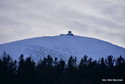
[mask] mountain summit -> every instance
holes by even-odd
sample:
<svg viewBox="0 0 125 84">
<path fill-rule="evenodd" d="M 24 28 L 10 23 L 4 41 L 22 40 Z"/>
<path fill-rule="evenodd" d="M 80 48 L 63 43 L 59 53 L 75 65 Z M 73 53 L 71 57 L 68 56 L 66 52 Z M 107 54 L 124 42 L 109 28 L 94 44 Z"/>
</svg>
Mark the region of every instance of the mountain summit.
<svg viewBox="0 0 125 84">
<path fill-rule="evenodd" d="M 3 44 L 0 45 L 0 54 L 2 55 L 4 51 L 15 59 L 18 59 L 21 54 L 24 54 L 24 58 L 25 57 L 31 56 L 34 60 L 39 60 L 39 58 L 42 58 L 48 56 L 46 55 L 51 55 L 52 57 L 56 57 L 61 58 L 66 60 L 71 56 L 75 56 L 79 59 L 78 60 L 82 58 L 85 54 L 86 55 L 95 59 L 99 58 L 104 57 L 104 58 L 110 55 L 111 55 L 115 57 L 119 57 L 121 54 L 124 58 L 125 54 L 125 49 L 116 45 L 111 44 L 111 43 L 96 39 L 92 38 L 91 38 L 80 36 L 75 35 L 70 31 L 69 30 L 67 34 L 61 34 L 57 36 L 48 36 L 33 38 L 17 41 L 9 43 Z"/>
</svg>

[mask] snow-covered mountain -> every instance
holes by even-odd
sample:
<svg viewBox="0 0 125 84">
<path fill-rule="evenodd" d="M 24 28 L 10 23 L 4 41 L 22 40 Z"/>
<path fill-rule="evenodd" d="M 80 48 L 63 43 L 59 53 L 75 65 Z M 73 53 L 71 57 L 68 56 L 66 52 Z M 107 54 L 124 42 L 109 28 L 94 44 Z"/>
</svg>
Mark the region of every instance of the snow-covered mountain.
<svg viewBox="0 0 125 84">
<path fill-rule="evenodd" d="M 104 57 L 108 57 L 106 56 L 111 55 L 115 57 L 119 57 L 121 54 L 124 58 L 125 56 L 125 49 L 116 45 L 111 44 L 111 43 L 96 39 L 92 38 L 85 37 L 73 35 L 70 31 L 68 34 L 63 34 L 56 36 L 50 36 L 40 37 L 28 39 L 17 41 L 9 43 L 3 44 L 0 45 L 0 53 L 1 57 L 3 53 L 5 50 L 6 52 L 7 53 L 15 59 L 18 59 L 21 54 L 24 54 L 24 58 L 25 57 L 31 56 L 34 60 L 39 60 L 39 59 L 48 55 L 52 55 L 50 56 L 55 57 L 66 59 L 65 60 L 69 58 L 72 54 L 72 56 L 76 56 L 78 59 L 78 60 L 84 56 L 85 55 L 86 55 L 95 59 L 97 58 Z"/>
</svg>

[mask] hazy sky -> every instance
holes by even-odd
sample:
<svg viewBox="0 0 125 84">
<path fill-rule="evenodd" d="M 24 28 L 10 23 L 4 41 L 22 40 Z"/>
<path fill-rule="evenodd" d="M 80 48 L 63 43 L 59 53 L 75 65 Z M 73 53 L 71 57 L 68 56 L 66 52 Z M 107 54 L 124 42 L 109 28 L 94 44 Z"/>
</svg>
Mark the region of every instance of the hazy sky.
<svg viewBox="0 0 125 84">
<path fill-rule="evenodd" d="M 18 40 L 35 37 L 46 36 L 51 36 L 58 35 L 61 33 L 65 33 L 69 30 L 73 31 L 73 33 L 77 35 L 91 37 L 96 38 L 107 41 L 120 46 L 125 47 L 125 0 L 0 0 L 0 44 L 13 41 Z"/>
</svg>

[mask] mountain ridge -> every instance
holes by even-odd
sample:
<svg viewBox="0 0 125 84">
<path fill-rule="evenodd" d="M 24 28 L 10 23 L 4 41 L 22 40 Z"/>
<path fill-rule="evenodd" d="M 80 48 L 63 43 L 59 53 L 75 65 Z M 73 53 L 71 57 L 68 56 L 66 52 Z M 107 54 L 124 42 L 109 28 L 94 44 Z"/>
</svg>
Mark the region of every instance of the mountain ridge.
<svg viewBox="0 0 125 84">
<path fill-rule="evenodd" d="M 95 59 L 108 56 L 109 55 L 114 55 L 112 56 L 117 57 L 121 55 L 124 57 L 125 55 L 125 50 L 124 48 L 113 44 L 102 40 L 89 37 L 86 37 L 74 35 L 69 35 L 65 34 L 67 35 L 48 36 L 39 37 L 35 38 L 31 38 L 17 41 L 12 42 L 3 44 L 0 44 L 0 54 L 1 54 L 5 51 L 13 57 L 11 58 L 17 59 L 21 55 L 19 54 L 24 54 L 25 57 L 30 56 L 34 59 L 37 60 L 44 57 L 48 55 L 51 55 L 52 57 L 56 57 L 65 59 L 66 60 L 71 56 L 77 56 L 78 60 L 84 56 L 85 55 L 86 55 Z"/>
</svg>

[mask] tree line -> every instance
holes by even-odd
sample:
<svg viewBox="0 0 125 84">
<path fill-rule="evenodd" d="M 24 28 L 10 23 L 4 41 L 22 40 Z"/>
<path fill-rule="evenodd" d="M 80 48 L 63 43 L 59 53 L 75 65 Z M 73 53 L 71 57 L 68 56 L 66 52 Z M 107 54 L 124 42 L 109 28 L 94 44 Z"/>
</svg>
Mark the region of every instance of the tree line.
<svg viewBox="0 0 125 84">
<path fill-rule="evenodd" d="M 49 55 L 46 57 L 45 57 L 36 63 L 31 57 L 27 57 L 25 60 L 23 54 L 21 54 L 18 61 L 17 60 L 13 60 L 10 55 L 6 55 L 6 53 L 4 53 L 2 57 L 1 55 L 0 62 L 0 84 L 124 84 L 125 82 L 125 59 L 121 56 L 115 59 L 112 55 L 108 56 L 106 57 L 108 58 L 100 58 L 97 60 L 93 60 L 92 58 L 88 58 L 88 56 L 86 55 L 78 62 L 76 57 L 71 56 L 68 60 L 66 63 L 66 61 L 62 59 L 58 59 L 57 57 L 53 58 Z M 107 80 L 108 79 L 121 79 L 124 81 L 102 81 L 103 79 Z"/>
</svg>

